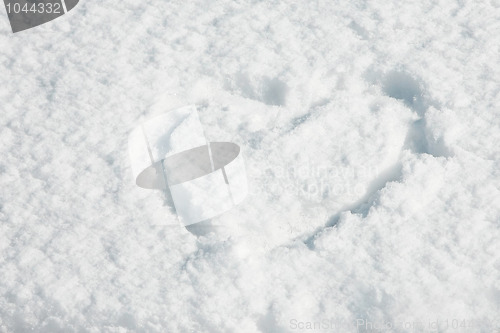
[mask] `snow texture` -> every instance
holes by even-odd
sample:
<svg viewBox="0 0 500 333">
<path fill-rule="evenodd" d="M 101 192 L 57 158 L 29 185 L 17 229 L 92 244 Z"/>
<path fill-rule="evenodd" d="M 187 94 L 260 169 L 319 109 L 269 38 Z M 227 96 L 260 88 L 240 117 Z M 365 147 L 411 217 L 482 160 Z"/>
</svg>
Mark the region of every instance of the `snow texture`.
<svg viewBox="0 0 500 333">
<path fill-rule="evenodd" d="M 500 6 L 499 0 L 349 1 L 177 1 L 82 1 L 69 13 L 42 26 L 12 35 L 6 12 L 0 10 L 0 332 L 493 332 L 500 327 Z M 128 155 L 128 136 L 142 120 L 188 104 L 197 104 L 207 140 L 234 142 L 242 148 L 250 189 L 245 202 L 209 223 L 221 226 L 217 231 L 198 235 L 181 227 L 169 198 L 160 190 L 146 190 L 136 187 Z"/>
</svg>

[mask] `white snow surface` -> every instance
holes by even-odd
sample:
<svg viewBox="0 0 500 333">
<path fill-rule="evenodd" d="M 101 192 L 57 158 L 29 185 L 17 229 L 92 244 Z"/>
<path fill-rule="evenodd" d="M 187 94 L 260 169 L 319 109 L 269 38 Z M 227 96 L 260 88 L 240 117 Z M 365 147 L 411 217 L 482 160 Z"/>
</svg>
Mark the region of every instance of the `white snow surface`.
<svg viewBox="0 0 500 333">
<path fill-rule="evenodd" d="M 500 327 L 500 8 L 499 0 L 348 1 L 252 1 L 248 0 L 82 1 L 70 13 L 42 26 L 12 35 L 5 10 L 0 12 L 0 332 L 493 332 Z M 180 226 L 175 213 L 162 191 L 140 189 L 134 184 L 127 146 L 128 136 L 141 120 L 187 104 L 196 104 L 207 136 L 212 141 L 228 141 L 241 145 L 249 183 L 249 196 L 238 207 L 210 221 L 221 229 L 204 235 L 194 234 Z"/>
</svg>

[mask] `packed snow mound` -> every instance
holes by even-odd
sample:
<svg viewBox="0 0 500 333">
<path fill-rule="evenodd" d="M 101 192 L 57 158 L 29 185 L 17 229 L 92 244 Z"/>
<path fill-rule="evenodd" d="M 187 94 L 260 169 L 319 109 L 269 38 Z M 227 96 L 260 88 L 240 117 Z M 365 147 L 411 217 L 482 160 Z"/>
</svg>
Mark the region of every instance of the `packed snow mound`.
<svg viewBox="0 0 500 333">
<path fill-rule="evenodd" d="M 0 127 L 0 332 L 81 332 L 296 332 L 312 330 L 330 332 L 490 332 L 500 328 L 500 166 L 500 67 L 498 60 L 500 40 L 500 4 L 496 0 L 477 2 L 451 0 L 332 3 L 328 1 L 158 1 L 143 3 L 126 0 L 101 2 L 83 1 L 65 16 L 33 29 L 12 35 L 5 10 L 0 12 Z M 210 221 L 219 231 L 197 236 L 180 227 L 175 210 L 162 192 L 137 188 L 128 156 L 128 136 L 142 120 L 188 104 L 196 104 L 206 137 L 238 144 L 245 159 L 249 188 L 248 198 L 236 208 Z"/>
</svg>

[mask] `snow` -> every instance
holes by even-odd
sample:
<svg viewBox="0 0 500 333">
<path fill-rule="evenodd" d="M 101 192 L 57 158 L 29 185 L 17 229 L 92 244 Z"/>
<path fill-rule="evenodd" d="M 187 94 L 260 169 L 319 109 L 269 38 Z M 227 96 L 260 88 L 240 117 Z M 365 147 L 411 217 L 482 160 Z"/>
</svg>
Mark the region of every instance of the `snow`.
<svg viewBox="0 0 500 333">
<path fill-rule="evenodd" d="M 311 332 L 490 332 L 500 328 L 500 104 L 500 3 L 495 0 L 478 2 L 457 0 L 353 2 L 307 1 L 156 1 L 145 4 L 126 0 L 102 2 L 81 1 L 70 13 L 41 26 L 12 35 L 6 12 L 0 11 L 0 267 L 0 332 Z M 195 103 L 208 140 L 234 142 L 242 148 L 250 190 L 245 202 L 211 221 L 217 232 L 199 233 L 182 228 L 171 204 L 162 191 L 136 187 L 128 152 L 128 137 L 142 119 Z"/>
</svg>

